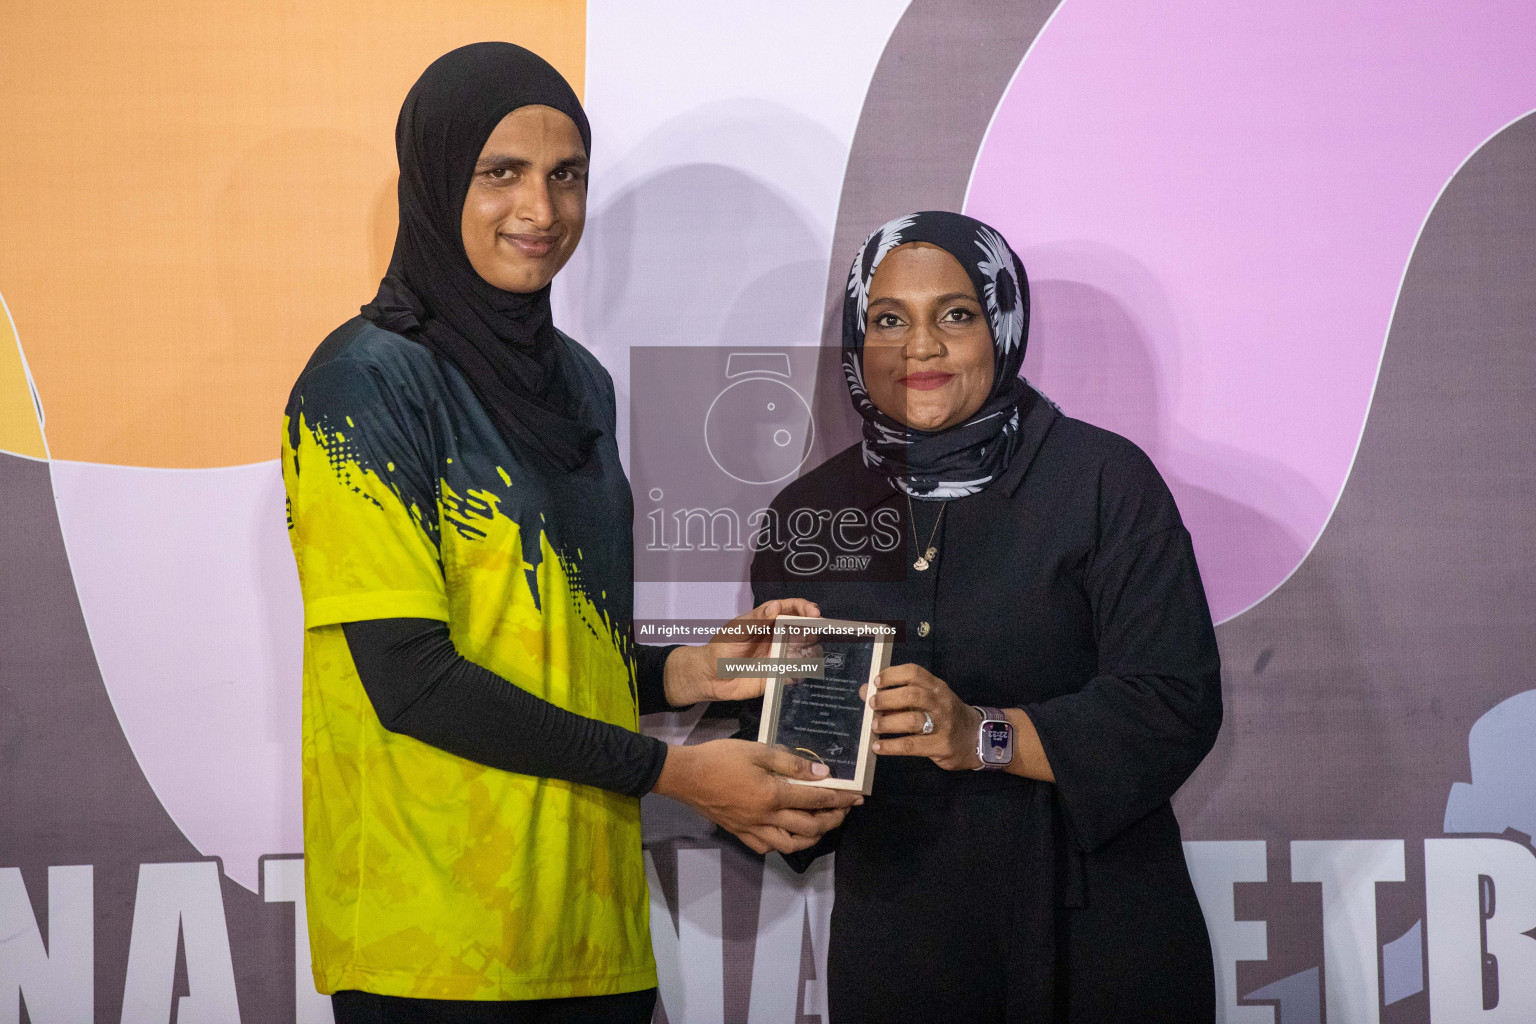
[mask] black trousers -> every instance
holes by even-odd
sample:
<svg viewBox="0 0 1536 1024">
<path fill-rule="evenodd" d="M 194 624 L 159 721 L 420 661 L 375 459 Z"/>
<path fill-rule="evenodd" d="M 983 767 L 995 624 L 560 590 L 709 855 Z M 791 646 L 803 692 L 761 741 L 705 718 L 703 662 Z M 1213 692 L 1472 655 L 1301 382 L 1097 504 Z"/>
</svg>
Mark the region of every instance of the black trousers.
<svg viewBox="0 0 1536 1024">
<path fill-rule="evenodd" d="M 337 992 L 332 997 L 335 1024 L 651 1024 L 657 997 L 656 988 L 643 991 L 613 995 L 517 1001 L 439 1000 L 384 996 L 352 990 Z"/>
</svg>

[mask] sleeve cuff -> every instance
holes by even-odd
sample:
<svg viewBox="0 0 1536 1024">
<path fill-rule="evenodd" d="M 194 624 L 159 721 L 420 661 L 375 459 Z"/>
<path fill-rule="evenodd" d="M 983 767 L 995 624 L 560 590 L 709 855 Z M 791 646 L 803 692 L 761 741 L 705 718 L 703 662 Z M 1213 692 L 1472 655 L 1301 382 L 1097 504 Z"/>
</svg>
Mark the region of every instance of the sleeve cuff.
<svg viewBox="0 0 1536 1024">
<path fill-rule="evenodd" d="M 665 690 L 665 664 L 672 651 L 681 645 L 654 646 L 636 644 L 636 690 L 639 715 L 645 715 L 678 710 L 667 702 Z"/>
<path fill-rule="evenodd" d="M 431 591 L 373 591 L 365 593 L 312 599 L 304 601 L 306 629 L 346 622 L 390 618 L 421 618 L 449 621 L 448 602 L 444 593 Z"/>
<path fill-rule="evenodd" d="M 1081 799 L 1078 792 L 1076 768 L 1066 753 L 1056 742 L 1056 721 L 1050 710 L 1040 702 L 1022 708 L 1034 727 L 1055 780 L 1053 787 L 1074 846 L 1081 852 L 1089 852 L 1099 844 L 1098 836 L 1093 833 L 1093 821 L 1079 821 L 1080 816 L 1077 812 L 1081 805 Z"/>
<path fill-rule="evenodd" d="M 637 790 L 629 795 L 639 797 L 651 792 L 657 783 L 664 767 L 667 755 L 668 745 L 662 740 L 652 737 L 643 737 L 652 744 L 651 759 L 641 779 Z"/>
</svg>

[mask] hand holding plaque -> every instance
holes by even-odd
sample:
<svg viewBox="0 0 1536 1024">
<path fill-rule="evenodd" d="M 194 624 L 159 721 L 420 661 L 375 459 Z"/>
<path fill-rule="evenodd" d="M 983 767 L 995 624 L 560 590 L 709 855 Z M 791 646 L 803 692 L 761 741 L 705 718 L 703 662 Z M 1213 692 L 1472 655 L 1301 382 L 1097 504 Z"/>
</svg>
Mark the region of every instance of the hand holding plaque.
<svg viewBox="0 0 1536 1024">
<path fill-rule="evenodd" d="M 768 677 L 758 741 L 781 747 L 830 769 L 827 777 L 816 781 L 794 780 L 799 784 L 855 791 L 867 795 L 871 792 L 875 755 L 872 750 L 874 710 L 860 693 L 890 662 L 893 630 L 879 623 L 780 616 L 775 620 L 770 658 L 782 667 L 782 674 Z"/>
</svg>

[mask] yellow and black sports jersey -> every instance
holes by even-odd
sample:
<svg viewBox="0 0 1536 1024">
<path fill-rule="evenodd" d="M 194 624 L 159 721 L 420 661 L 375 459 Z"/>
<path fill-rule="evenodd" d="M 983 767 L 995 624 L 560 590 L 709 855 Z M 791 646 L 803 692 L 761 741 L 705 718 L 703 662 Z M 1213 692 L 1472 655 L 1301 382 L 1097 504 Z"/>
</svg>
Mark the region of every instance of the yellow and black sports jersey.
<svg viewBox="0 0 1536 1024">
<path fill-rule="evenodd" d="M 611 378 L 589 353 L 562 335 L 564 370 L 581 419 L 603 431 L 587 464 L 567 474 L 509 448 L 458 371 L 421 345 L 358 318 L 338 329 L 320 346 L 294 387 L 285 416 L 283 463 L 290 533 L 304 597 L 303 783 L 308 914 L 315 981 L 321 993 L 352 988 L 388 995 L 470 999 L 524 999 L 619 993 L 655 986 L 637 800 L 596 788 L 487 768 L 382 728 L 359 680 L 339 623 L 390 616 L 445 619 L 459 653 L 532 693 L 574 713 L 636 730 L 638 722 L 629 640 L 632 593 L 631 498 L 614 439 L 615 407 Z"/>
</svg>

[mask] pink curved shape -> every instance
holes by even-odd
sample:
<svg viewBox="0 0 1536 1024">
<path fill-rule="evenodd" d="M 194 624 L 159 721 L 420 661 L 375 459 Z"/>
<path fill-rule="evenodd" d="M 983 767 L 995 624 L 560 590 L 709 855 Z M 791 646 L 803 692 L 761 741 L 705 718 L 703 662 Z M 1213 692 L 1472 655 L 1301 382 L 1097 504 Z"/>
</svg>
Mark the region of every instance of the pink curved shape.
<svg viewBox="0 0 1536 1024">
<path fill-rule="evenodd" d="M 1138 5 L 1105 0 L 1063 0 L 1004 96 L 975 166 L 966 209 L 1004 232 L 1025 261 L 1037 311 L 1025 373 L 1072 414 L 1129 435 L 1152 455 L 1172 487 L 1193 534 L 1214 615 L 1221 622 L 1256 604 L 1293 572 L 1322 531 L 1345 483 L 1369 406 L 1398 289 L 1421 225 L 1450 176 L 1490 135 L 1536 106 L 1536 6 L 1525 0 L 1477 3 L 1377 2 L 1234 5 L 1224 0 Z"/>
</svg>

